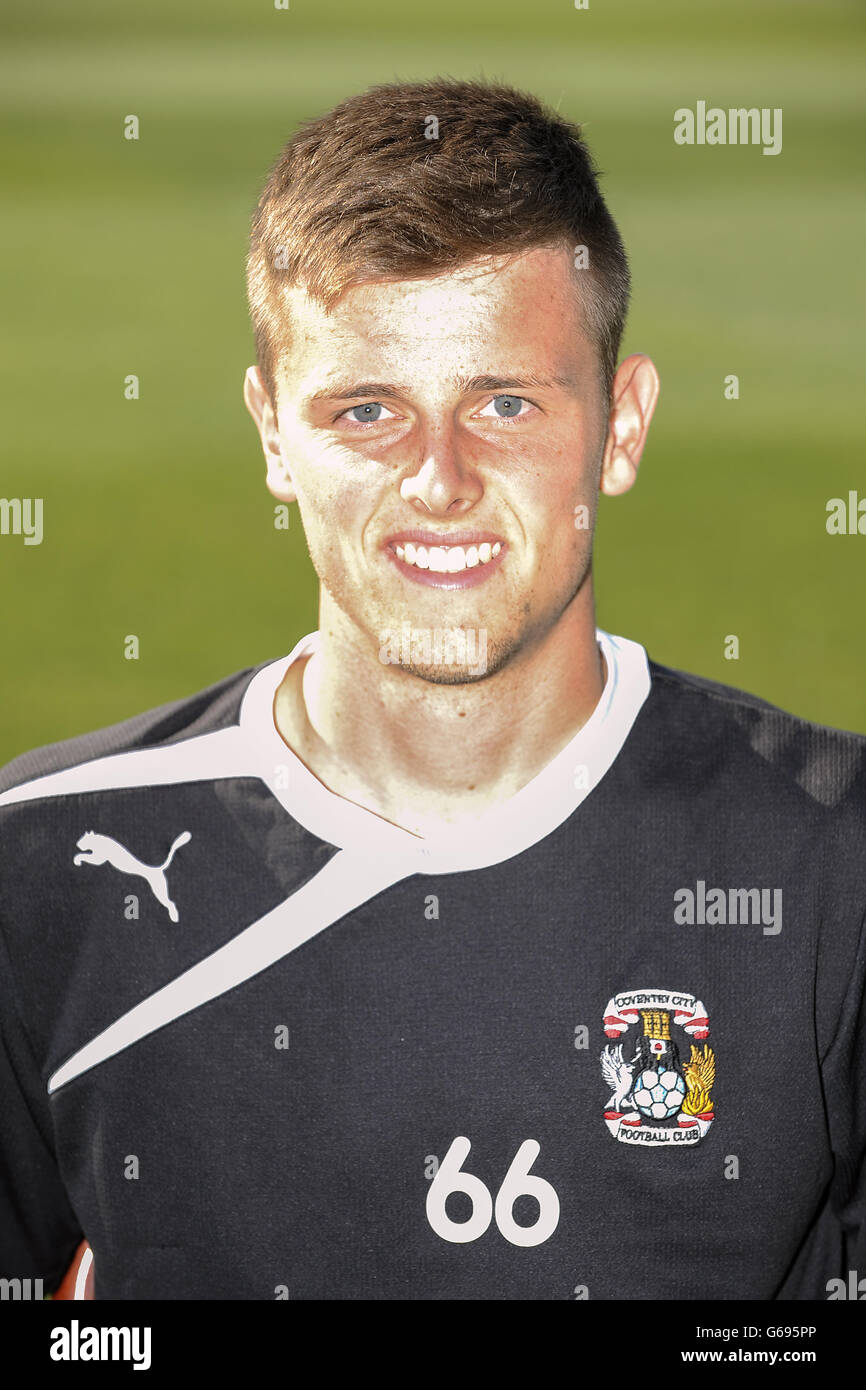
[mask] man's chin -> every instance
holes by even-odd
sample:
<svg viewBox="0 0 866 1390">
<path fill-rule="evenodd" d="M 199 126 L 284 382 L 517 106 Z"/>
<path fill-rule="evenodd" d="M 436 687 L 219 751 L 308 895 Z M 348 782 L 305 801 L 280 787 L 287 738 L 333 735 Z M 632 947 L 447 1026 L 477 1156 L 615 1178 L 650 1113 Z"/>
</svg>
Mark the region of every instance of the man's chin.
<svg viewBox="0 0 866 1390">
<path fill-rule="evenodd" d="M 432 685 L 443 686 L 455 686 L 475 683 L 485 679 L 495 672 L 489 668 L 482 669 L 465 667 L 426 665 L 400 662 L 400 669 L 406 673 Z"/>
<path fill-rule="evenodd" d="M 378 634 L 378 656 L 383 665 L 395 667 L 416 678 L 435 685 L 463 685 L 483 680 L 502 668 L 515 650 L 516 643 L 493 639 L 486 628 L 455 627 L 447 628 L 416 628 L 404 622 L 398 629 L 385 629 Z"/>
</svg>

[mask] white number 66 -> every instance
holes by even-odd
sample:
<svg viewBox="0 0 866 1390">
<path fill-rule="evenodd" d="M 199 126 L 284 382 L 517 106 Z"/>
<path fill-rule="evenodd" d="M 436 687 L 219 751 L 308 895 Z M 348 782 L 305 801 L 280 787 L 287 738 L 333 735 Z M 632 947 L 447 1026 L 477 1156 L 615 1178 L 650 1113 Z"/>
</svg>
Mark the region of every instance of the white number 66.
<svg viewBox="0 0 866 1390">
<path fill-rule="evenodd" d="M 494 1205 L 489 1190 L 479 1178 L 460 1170 L 472 1147 L 467 1137 L 456 1137 L 450 1146 L 427 1192 L 426 1212 L 429 1223 L 436 1234 L 451 1243 L 467 1243 L 478 1239 L 487 1229 L 494 1214 L 499 1231 L 512 1244 L 523 1247 L 537 1246 L 550 1238 L 557 1226 L 560 1214 L 560 1204 L 556 1191 L 548 1181 L 528 1172 L 541 1150 L 538 1142 L 529 1138 L 521 1144 L 498 1191 Z M 519 1226 L 513 1219 L 513 1204 L 520 1195 L 530 1195 L 539 1202 L 539 1217 L 530 1227 Z M 472 1215 L 464 1222 L 453 1221 L 445 1211 L 446 1199 L 452 1192 L 464 1192 L 472 1201 Z"/>
</svg>

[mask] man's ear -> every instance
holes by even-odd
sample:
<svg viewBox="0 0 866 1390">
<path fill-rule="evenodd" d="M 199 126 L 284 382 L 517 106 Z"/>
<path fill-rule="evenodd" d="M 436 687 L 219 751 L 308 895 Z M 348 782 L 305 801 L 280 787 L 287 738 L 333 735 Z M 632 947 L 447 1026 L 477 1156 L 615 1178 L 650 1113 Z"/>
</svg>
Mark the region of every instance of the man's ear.
<svg viewBox="0 0 866 1390">
<path fill-rule="evenodd" d="M 296 497 L 288 464 L 284 458 L 276 414 L 257 366 L 250 366 L 246 372 L 244 382 L 244 400 L 259 432 L 266 464 L 266 484 L 271 493 L 281 501 L 294 502 Z"/>
<path fill-rule="evenodd" d="M 650 358 L 643 354 L 633 354 L 624 360 L 618 368 L 613 382 L 612 399 L 601 471 L 600 490 L 607 495 L 614 496 L 626 492 L 634 483 L 660 387 L 658 372 Z"/>
</svg>

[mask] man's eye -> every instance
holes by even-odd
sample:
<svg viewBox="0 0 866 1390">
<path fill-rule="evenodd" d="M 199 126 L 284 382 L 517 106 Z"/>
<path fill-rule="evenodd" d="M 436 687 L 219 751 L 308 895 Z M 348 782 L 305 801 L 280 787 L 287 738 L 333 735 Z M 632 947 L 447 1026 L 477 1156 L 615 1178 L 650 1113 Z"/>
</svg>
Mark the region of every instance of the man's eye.
<svg viewBox="0 0 866 1390">
<path fill-rule="evenodd" d="M 387 417 L 395 418 L 380 402 L 372 402 L 352 407 L 342 414 L 351 419 L 354 424 L 375 423 Z M 385 410 L 386 415 L 382 416 Z"/>
<path fill-rule="evenodd" d="M 489 404 L 479 414 L 490 418 L 494 415 L 499 418 L 505 419 L 518 417 L 521 413 L 521 408 L 525 405 L 530 405 L 524 398 L 509 394 L 500 394 L 493 397 Z"/>
</svg>

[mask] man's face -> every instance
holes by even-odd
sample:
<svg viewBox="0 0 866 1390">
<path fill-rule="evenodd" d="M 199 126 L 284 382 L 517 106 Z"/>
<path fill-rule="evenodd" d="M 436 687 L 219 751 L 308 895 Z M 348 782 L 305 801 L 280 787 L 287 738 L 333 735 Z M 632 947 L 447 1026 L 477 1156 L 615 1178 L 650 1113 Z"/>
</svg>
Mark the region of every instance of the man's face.
<svg viewBox="0 0 866 1390">
<path fill-rule="evenodd" d="M 298 287 L 287 292 L 292 344 L 277 376 L 277 422 L 272 422 L 268 485 L 276 497 L 297 499 L 313 564 L 323 587 L 323 611 L 354 639 L 379 652 L 391 634 L 404 635 L 399 655 L 390 657 L 424 680 L 453 684 L 491 674 L 544 639 L 582 589 L 589 572 L 594 519 L 608 420 L 597 351 L 579 320 L 570 253 L 565 248 L 539 249 L 494 264 L 486 259 L 434 278 L 360 285 L 347 292 L 329 314 Z M 482 635 L 461 662 L 459 644 L 453 641 L 448 665 L 415 635 L 454 629 Z M 486 658 L 483 673 L 476 658 L 482 639 Z"/>
</svg>

